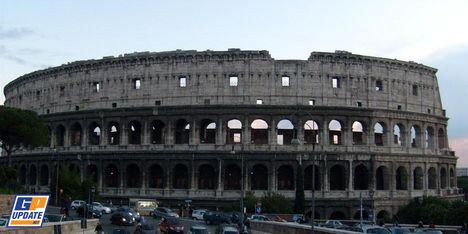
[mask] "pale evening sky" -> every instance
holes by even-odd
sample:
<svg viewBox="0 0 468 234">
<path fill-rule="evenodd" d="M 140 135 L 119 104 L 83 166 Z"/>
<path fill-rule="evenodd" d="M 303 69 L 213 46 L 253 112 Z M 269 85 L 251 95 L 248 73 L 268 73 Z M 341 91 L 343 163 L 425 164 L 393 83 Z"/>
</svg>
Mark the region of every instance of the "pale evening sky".
<svg viewBox="0 0 468 234">
<path fill-rule="evenodd" d="M 437 74 L 444 107 L 450 117 L 448 131 L 451 146 L 460 158 L 458 166 L 468 166 L 468 103 L 464 96 L 468 89 L 468 72 L 464 71 L 468 66 L 468 1 L 437 1 L 433 0 L 395 1 L 244 1 L 123 1 L 114 0 L 48 1 L 33 1 L 1 0 L 0 5 L 0 87 L 21 75 L 36 70 L 77 60 L 92 59 L 138 51 L 163 51 L 179 49 L 214 50 L 224 50 L 231 48 L 269 50 L 274 59 L 306 59 L 312 51 L 326 51 L 345 50 L 353 53 L 415 61 L 440 69 Z M 0 94 L 0 104 L 4 102 L 4 96 Z"/>
</svg>

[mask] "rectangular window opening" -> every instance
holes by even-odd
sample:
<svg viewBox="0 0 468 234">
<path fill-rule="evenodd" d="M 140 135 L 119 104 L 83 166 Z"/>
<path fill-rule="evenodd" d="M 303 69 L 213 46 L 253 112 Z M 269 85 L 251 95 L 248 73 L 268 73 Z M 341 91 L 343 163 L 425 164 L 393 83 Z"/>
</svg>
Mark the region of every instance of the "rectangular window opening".
<svg viewBox="0 0 468 234">
<path fill-rule="evenodd" d="M 398 105 L 397 108 L 398 110 L 402 110 L 402 106 L 400 105 Z"/>
<path fill-rule="evenodd" d="M 236 76 L 230 76 L 229 81 L 230 86 L 233 87 L 238 86 L 238 77 Z"/>
<path fill-rule="evenodd" d="M 94 82 L 93 84 L 93 88 L 95 92 L 100 92 L 101 86 L 100 88 L 100 83 L 98 82 Z"/>
<path fill-rule="evenodd" d="M 309 105 L 311 105 L 311 106 L 315 105 L 315 101 L 316 100 L 313 99 L 309 100 Z"/>
<path fill-rule="evenodd" d="M 134 79 L 133 81 L 134 89 L 140 89 L 141 87 L 141 80 L 139 79 Z"/>
<path fill-rule="evenodd" d="M 288 76 L 283 76 L 282 79 L 282 86 L 285 87 L 289 87 L 290 85 L 290 81 Z"/>
<path fill-rule="evenodd" d="M 357 102 L 357 106 L 360 107 L 362 107 L 362 102 Z"/>
<path fill-rule="evenodd" d="M 376 86 L 375 87 L 376 91 L 383 91 L 383 85 L 381 80 L 377 80 L 376 82 Z"/>
<path fill-rule="evenodd" d="M 418 94 L 418 86 L 417 85 L 413 85 L 412 88 L 412 94 L 415 96 L 419 95 Z"/>
<path fill-rule="evenodd" d="M 112 107 L 115 108 L 117 107 L 117 103 L 112 103 Z"/>
<path fill-rule="evenodd" d="M 332 87 L 335 88 L 341 88 L 340 79 L 339 77 L 335 77 L 333 78 L 332 79 Z"/>
<path fill-rule="evenodd" d="M 256 102 L 256 104 L 260 105 L 263 104 L 263 100 L 261 99 L 257 99 Z"/>
<path fill-rule="evenodd" d="M 161 100 L 156 100 L 155 103 L 156 106 L 160 106 L 161 104 Z"/>
<path fill-rule="evenodd" d="M 234 133 L 233 135 L 233 139 L 234 143 L 240 143 L 241 141 L 241 133 Z"/>
<path fill-rule="evenodd" d="M 186 87 L 187 85 L 187 78 L 185 77 L 180 77 L 179 80 L 179 86 L 182 87 Z"/>
<path fill-rule="evenodd" d="M 210 105 L 210 99 L 204 99 L 204 104 L 206 105 Z"/>
</svg>

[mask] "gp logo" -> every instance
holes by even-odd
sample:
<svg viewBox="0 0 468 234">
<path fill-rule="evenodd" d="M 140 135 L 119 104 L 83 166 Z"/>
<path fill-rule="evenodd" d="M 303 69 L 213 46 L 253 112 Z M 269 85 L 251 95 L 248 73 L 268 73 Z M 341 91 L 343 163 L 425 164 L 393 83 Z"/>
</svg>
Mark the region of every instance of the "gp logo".
<svg viewBox="0 0 468 234">
<path fill-rule="evenodd" d="M 41 227 L 42 225 L 49 199 L 49 195 L 17 195 L 14 202 L 9 220 L 8 221 L 7 227 L 11 228 L 16 227 Z"/>
</svg>

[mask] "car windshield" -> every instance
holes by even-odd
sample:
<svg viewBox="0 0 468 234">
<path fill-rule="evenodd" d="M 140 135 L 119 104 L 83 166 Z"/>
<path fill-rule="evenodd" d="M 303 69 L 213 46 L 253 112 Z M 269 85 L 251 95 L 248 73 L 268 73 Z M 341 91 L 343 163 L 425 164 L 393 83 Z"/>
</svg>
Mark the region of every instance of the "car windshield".
<svg viewBox="0 0 468 234">
<path fill-rule="evenodd" d="M 381 228 L 371 228 L 367 230 L 366 233 L 370 233 L 383 234 L 390 234 L 390 233 L 387 229 Z"/>
</svg>

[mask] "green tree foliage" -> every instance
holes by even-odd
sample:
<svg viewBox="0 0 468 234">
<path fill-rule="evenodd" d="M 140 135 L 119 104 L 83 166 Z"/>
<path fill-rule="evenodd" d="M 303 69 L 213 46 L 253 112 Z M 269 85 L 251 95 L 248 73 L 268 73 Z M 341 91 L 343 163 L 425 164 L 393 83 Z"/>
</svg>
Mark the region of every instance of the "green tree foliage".
<svg viewBox="0 0 468 234">
<path fill-rule="evenodd" d="M 71 200 L 83 200 L 87 201 L 88 199 L 89 191 L 91 187 L 96 187 L 95 182 L 90 178 L 85 178 L 82 182 L 81 180 L 79 172 L 75 170 L 71 170 L 66 167 L 60 168 L 59 172 L 58 183 L 58 191 L 63 190 L 62 196 L 59 193 L 59 199 L 67 199 L 71 198 Z M 55 202 L 56 192 L 56 185 L 57 175 L 55 169 L 53 175 L 51 182 L 50 189 L 52 198 Z M 96 191 L 94 196 L 94 200 L 101 200 L 97 191 Z"/>
<path fill-rule="evenodd" d="M 36 147 L 47 143 L 48 130 L 46 126 L 36 113 L 32 111 L 2 106 L 0 106 L 0 146 L 7 154 L 8 165 L 11 165 L 10 157 L 12 153 L 22 147 Z"/>
<path fill-rule="evenodd" d="M 256 204 L 259 200 L 259 198 L 255 197 L 253 193 L 250 191 L 248 192 L 246 192 L 244 199 L 244 207 L 246 207 L 246 212 L 249 213 L 254 213 L 255 211 L 255 206 Z M 223 210 L 226 212 L 231 212 L 233 211 L 240 212 L 240 199 L 239 201 L 231 203 L 228 204 L 223 207 Z"/>
<path fill-rule="evenodd" d="M 434 197 L 423 197 L 425 198 L 415 199 L 411 200 L 409 204 L 401 208 L 398 213 L 400 223 L 418 223 L 420 220 L 427 224 L 433 223 L 436 225 L 461 225 L 468 220 L 468 203 L 459 200 L 457 201 L 450 201 L 444 200 L 440 198 Z"/>
<path fill-rule="evenodd" d="M 458 188 L 462 188 L 465 193 L 467 193 L 468 191 L 468 176 L 464 176 L 462 177 L 457 177 L 457 184 Z"/>
<path fill-rule="evenodd" d="M 304 175 L 303 166 L 300 164 L 297 169 L 296 180 L 296 194 L 294 204 L 294 212 L 300 214 L 304 213 L 305 202 L 304 185 Z"/>
<path fill-rule="evenodd" d="M 292 206 L 293 208 L 292 202 L 282 195 L 277 193 L 271 192 L 266 192 L 262 198 L 260 199 L 262 204 L 262 212 L 265 213 L 287 214 L 293 213 L 292 212 Z"/>
<path fill-rule="evenodd" d="M 0 166 L 0 194 L 13 194 L 24 193 L 25 191 L 23 187 L 17 181 L 17 172 L 14 168 L 6 166 Z"/>
</svg>

